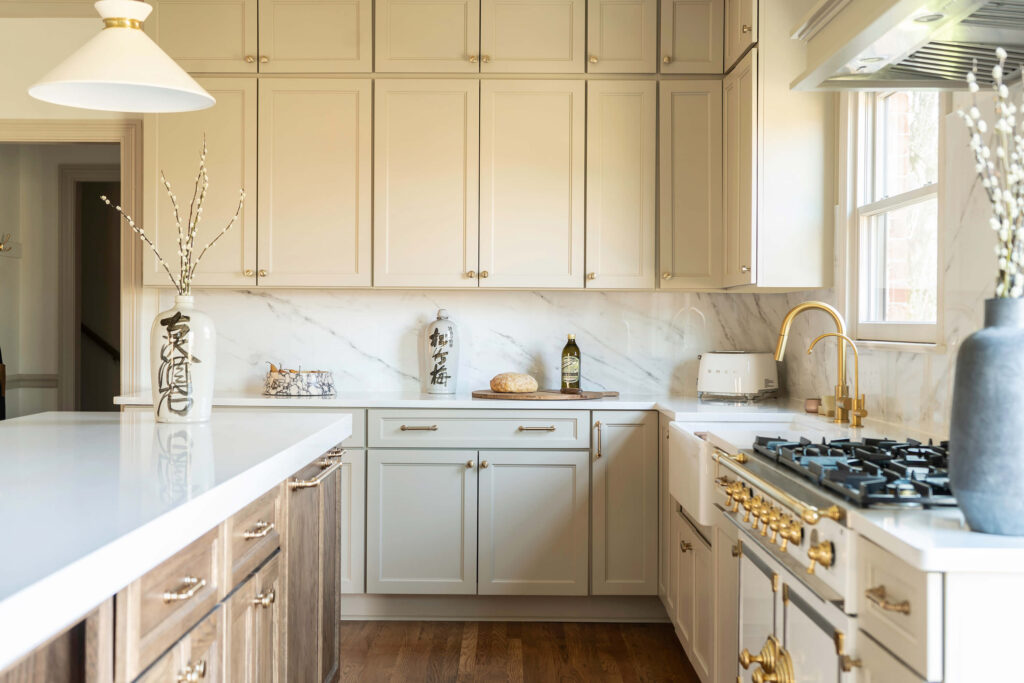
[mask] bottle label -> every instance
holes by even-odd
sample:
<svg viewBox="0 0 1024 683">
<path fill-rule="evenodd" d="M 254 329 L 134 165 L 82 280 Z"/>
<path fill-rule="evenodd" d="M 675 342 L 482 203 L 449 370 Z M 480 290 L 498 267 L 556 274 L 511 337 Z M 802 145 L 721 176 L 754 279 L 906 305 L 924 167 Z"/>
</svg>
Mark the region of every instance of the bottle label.
<svg viewBox="0 0 1024 683">
<path fill-rule="evenodd" d="M 566 356 L 562 358 L 562 380 L 563 384 L 575 384 L 579 382 L 580 368 L 580 358 L 572 356 Z"/>
</svg>

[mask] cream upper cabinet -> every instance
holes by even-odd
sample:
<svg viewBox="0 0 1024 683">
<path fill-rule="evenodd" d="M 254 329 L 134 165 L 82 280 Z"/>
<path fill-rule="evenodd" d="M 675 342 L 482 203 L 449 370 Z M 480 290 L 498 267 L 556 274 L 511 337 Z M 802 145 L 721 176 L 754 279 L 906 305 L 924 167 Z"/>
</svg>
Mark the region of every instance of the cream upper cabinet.
<svg viewBox="0 0 1024 683">
<path fill-rule="evenodd" d="M 480 0 L 378 0 L 376 4 L 376 53 L 375 70 L 379 72 L 440 72 L 475 73 L 479 71 L 480 22 Z"/>
<path fill-rule="evenodd" d="M 153 0 L 154 11 L 145 24 L 146 29 L 163 50 L 189 73 L 256 73 L 258 66 L 257 20 L 258 16 L 257 0 L 219 0 L 215 2 L 191 0 Z"/>
<path fill-rule="evenodd" d="M 731 286 L 753 283 L 757 277 L 756 242 L 754 234 L 757 213 L 755 186 L 757 158 L 757 48 L 749 52 L 723 82 L 724 118 L 725 235 L 724 244 L 725 264 L 724 285 Z"/>
<path fill-rule="evenodd" d="M 537 81 L 495 80 L 481 83 L 480 184 L 481 217 L 480 240 L 480 286 L 502 287 L 557 288 L 583 287 L 584 246 L 584 83 L 580 81 L 550 80 Z"/>
<path fill-rule="evenodd" d="M 178 274 L 178 236 L 171 204 L 159 177 L 162 170 L 171 184 L 183 212 L 187 212 L 187 206 L 195 182 L 204 136 L 208 146 L 206 162 L 211 180 L 195 242 L 197 251 L 214 238 L 232 218 L 238 205 L 240 188 L 245 188 L 247 195 L 239 220 L 203 258 L 193 282 L 198 286 L 221 286 L 250 287 L 256 285 L 257 107 L 257 81 L 251 78 L 207 78 L 198 80 L 217 100 L 216 106 L 195 112 L 146 116 L 144 128 L 144 217 L 142 226 L 153 240 L 173 273 Z M 146 249 L 143 284 L 167 286 L 170 280 L 156 259 Z M 181 219 L 187 228 L 187 215 Z"/>
<path fill-rule="evenodd" d="M 662 0 L 661 13 L 661 73 L 723 73 L 723 42 L 724 0 Z"/>
<path fill-rule="evenodd" d="M 479 83 L 475 80 L 377 80 L 375 93 L 374 284 L 381 286 L 438 287 L 477 287 L 478 238 L 478 217 Z"/>
<path fill-rule="evenodd" d="M 731 69 L 750 46 L 756 44 L 758 40 L 758 0 L 725 0 L 724 64 L 726 70 Z"/>
<path fill-rule="evenodd" d="M 481 72 L 486 73 L 582 73 L 584 69 L 586 0 L 481 0 Z"/>
<path fill-rule="evenodd" d="M 721 285 L 722 261 L 722 83 L 718 80 L 661 81 L 660 102 L 660 287 L 664 289 L 715 288 Z"/>
<path fill-rule="evenodd" d="M 371 40 L 372 0 L 259 0 L 259 72 L 267 73 L 370 72 L 372 68 Z"/>
<path fill-rule="evenodd" d="M 591 73 L 653 73 L 657 71 L 657 0 L 591 0 L 588 4 L 588 41 L 587 70 Z"/>
<path fill-rule="evenodd" d="M 586 256 L 586 287 L 650 289 L 655 285 L 655 257 L 656 85 L 654 81 L 627 81 L 595 80 L 588 83 L 587 131 Z"/>
<path fill-rule="evenodd" d="M 260 286 L 315 287 L 371 286 L 371 81 L 359 79 L 308 79 L 261 79 L 259 86 L 259 114 L 258 279 Z"/>
</svg>

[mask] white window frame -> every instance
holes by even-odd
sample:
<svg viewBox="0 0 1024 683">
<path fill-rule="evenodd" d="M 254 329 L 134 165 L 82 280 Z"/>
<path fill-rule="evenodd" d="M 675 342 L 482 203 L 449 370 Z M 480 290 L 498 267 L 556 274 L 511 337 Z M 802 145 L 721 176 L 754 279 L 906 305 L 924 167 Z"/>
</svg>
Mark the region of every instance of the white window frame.
<svg viewBox="0 0 1024 683">
<path fill-rule="evenodd" d="M 945 119 L 951 108 L 951 97 L 940 93 L 939 104 L 938 154 L 938 177 L 935 183 L 898 195 L 862 204 L 859 198 L 872 195 L 866 189 L 873 190 L 875 182 L 873 157 L 876 148 L 874 118 L 878 92 L 848 92 L 840 95 L 838 157 L 839 188 L 837 224 L 841 232 L 837 236 L 839 272 L 837 283 L 839 303 L 847 320 L 848 332 L 852 338 L 870 345 L 908 347 L 912 345 L 935 347 L 942 342 L 944 287 L 943 278 L 945 219 L 943 186 L 945 173 Z M 925 201 L 933 197 L 937 199 L 937 309 L 935 323 L 889 322 L 861 322 L 861 242 L 870 219 L 874 216 Z"/>
</svg>

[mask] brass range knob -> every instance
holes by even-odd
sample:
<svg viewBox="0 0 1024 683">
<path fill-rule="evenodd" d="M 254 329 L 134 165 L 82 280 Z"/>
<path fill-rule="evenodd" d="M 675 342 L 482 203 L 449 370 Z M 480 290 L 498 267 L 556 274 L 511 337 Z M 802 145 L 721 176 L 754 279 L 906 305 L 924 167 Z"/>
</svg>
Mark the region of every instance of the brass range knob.
<svg viewBox="0 0 1024 683">
<path fill-rule="evenodd" d="M 769 636 L 758 655 L 752 655 L 745 648 L 740 655 L 740 663 L 746 670 L 754 663 L 760 665 L 753 673 L 751 679 L 754 683 L 794 683 L 795 679 L 791 657 L 774 636 Z"/>
<path fill-rule="evenodd" d="M 816 564 L 820 565 L 823 567 L 828 568 L 832 566 L 834 559 L 834 553 L 833 544 L 829 541 L 824 541 L 816 545 L 810 547 L 807 554 L 811 561 L 806 573 L 810 574 L 814 574 Z"/>
<path fill-rule="evenodd" d="M 790 541 L 798 545 L 802 542 L 803 532 L 802 526 L 797 520 L 790 518 L 787 523 L 785 529 L 780 527 L 780 535 L 782 539 L 780 546 L 780 551 L 785 552 Z"/>
<path fill-rule="evenodd" d="M 769 670 L 774 670 L 778 654 L 778 641 L 773 636 L 769 636 L 758 655 L 751 654 L 748 649 L 744 648 L 740 654 L 739 658 L 739 662 L 744 669 L 749 669 L 752 664 L 757 664 Z"/>
<path fill-rule="evenodd" d="M 777 529 L 779 519 L 781 518 L 782 512 L 781 508 L 779 508 L 773 505 L 761 519 L 763 526 L 760 535 L 765 538 L 768 534 L 769 527 L 774 523 Z"/>
</svg>

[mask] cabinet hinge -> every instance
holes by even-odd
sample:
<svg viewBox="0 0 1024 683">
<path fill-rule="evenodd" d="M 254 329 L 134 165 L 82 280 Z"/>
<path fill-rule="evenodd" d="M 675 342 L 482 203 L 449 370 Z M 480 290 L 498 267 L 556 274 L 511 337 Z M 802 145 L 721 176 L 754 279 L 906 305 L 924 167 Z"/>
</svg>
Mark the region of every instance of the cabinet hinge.
<svg viewBox="0 0 1024 683">
<path fill-rule="evenodd" d="M 780 585 L 780 578 L 777 573 L 773 573 L 771 578 L 772 588 L 772 592 L 778 592 Z"/>
<path fill-rule="evenodd" d="M 782 597 L 783 603 L 788 605 L 790 599 L 789 592 L 790 594 L 790 589 L 788 584 L 784 584 L 782 588 Z"/>
</svg>

